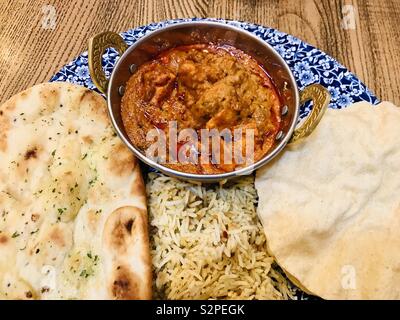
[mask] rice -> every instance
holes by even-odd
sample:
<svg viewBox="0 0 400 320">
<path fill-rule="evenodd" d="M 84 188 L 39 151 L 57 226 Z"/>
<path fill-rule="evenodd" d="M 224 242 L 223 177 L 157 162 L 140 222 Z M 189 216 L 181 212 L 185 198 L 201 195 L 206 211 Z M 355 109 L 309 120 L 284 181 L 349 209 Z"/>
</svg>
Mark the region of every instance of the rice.
<svg viewBox="0 0 400 320">
<path fill-rule="evenodd" d="M 203 186 L 177 180 L 160 174 L 150 173 L 146 184 L 147 190 L 151 229 L 152 260 L 154 272 L 154 289 L 156 298 L 169 299 L 286 299 L 294 297 L 287 280 L 280 272 L 273 259 L 268 253 L 262 226 L 256 215 L 257 196 L 253 177 L 246 177 L 222 186 Z"/>
</svg>

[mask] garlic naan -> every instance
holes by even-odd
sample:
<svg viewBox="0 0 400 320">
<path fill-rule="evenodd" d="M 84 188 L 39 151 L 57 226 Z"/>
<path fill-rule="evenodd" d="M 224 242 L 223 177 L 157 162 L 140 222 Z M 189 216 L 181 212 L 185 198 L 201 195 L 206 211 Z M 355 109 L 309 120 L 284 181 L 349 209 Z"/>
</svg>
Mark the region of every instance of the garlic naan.
<svg viewBox="0 0 400 320">
<path fill-rule="evenodd" d="M 107 117 L 105 100 L 99 95 L 80 86 L 59 82 L 38 85 L 15 96 L 0 107 L 0 299 L 149 299 L 151 295 L 151 265 L 149 253 L 145 191 L 138 162 L 115 134 Z"/>
</svg>

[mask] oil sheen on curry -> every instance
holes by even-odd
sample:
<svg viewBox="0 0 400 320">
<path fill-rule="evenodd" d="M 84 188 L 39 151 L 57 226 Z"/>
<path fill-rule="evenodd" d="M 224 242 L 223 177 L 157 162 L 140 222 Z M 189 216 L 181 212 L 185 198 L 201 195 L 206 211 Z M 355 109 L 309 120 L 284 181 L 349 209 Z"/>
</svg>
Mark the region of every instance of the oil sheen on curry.
<svg viewBox="0 0 400 320">
<path fill-rule="evenodd" d="M 154 142 L 145 138 L 150 130 L 162 130 L 166 135 L 167 152 L 165 166 L 183 172 L 199 174 L 218 174 L 236 170 L 247 165 L 233 157 L 226 162 L 223 150 L 239 148 L 243 157 L 247 157 L 245 133 L 247 129 L 252 129 L 254 139 L 252 145 L 254 154 L 251 159 L 255 162 L 261 159 L 273 146 L 281 124 L 280 113 L 281 104 L 279 95 L 266 70 L 251 56 L 231 46 L 217 46 L 210 43 L 176 47 L 163 52 L 152 60 L 140 66 L 127 83 L 125 93 L 122 99 L 121 114 L 126 132 L 133 144 L 144 153 Z M 230 140 L 223 136 L 219 138 L 220 149 L 219 156 L 213 155 L 212 143 L 207 143 L 208 157 L 198 156 L 197 161 L 170 163 L 171 155 L 168 151 L 170 122 L 175 121 L 178 133 L 184 129 L 190 128 L 198 131 L 197 151 L 204 150 L 204 140 L 200 139 L 202 129 L 216 129 L 220 132 L 228 128 L 233 133 L 235 129 L 242 129 L 243 134 Z M 178 138 L 177 151 L 185 144 L 185 152 L 191 152 L 185 143 Z"/>
</svg>

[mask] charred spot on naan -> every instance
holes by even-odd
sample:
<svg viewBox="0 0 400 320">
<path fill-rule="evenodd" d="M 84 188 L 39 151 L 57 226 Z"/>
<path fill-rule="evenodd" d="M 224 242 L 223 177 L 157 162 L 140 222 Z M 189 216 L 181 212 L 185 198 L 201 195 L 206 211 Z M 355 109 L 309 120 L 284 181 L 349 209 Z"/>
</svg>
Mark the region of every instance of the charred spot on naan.
<svg viewBox="0 0 400 320">
<path fill-rule="evenodd" d="M 118 265 L 115 270 L 113 277 L 112 276 L 111 295 L 112 297 L 119 300 L 135 300 L 143 298 L 142 294 L 140 292 L 140 281 L 136 275 L 127 267 L 123 265 Z"/>
<path fill-rule="evenodd" d="M 38 156 L 38 148 L 39 147 L 36 146 L 28 148 L 24 155 L 24 159 L 27 160 L 32 159 L 36 159 Z"/>
<path fill-rule="evenodd" d="M 122 143 L 118 141 L 113 147 L 110 152 L 109 161 L 109 170 L 115 175 L 119 177 L 123 177 L 128 175 L 132 173 L 137 164 L 137 159 L 133 155 Z"/>
<path fill-rule="evenodd" d="M 30 300 L 37 299 L 38 296 L 36 292 L 28 282 L 24 280 L 20 279 L 18 279 L 12 276 L 11 278 L 6 281 L 5 286 L 5 287 L 2 293 L 6 293 L 7 297 L 14 300 Z"/>
<path fill-rule="evenodd" d="M 22 179 L 26 179 L 29 174 L 30 169 L 34 169 L 37 164 L 41 161 L 40 157 L 43 151 L 43 147 L 35 142 L 26 147 L 25 151 L 21 152 L 15 160 L 10 164 L 14 169 L 18 177 Z"/>
<path fill-rule="evenodd" d="M 117 254 L 124 254 L 134 242 L 141 238 L 145 238 L 146 226 L 145 211 L 136 207 L 129 206 L 119 208 L 112 212 L 105 223 L 104 232 L 104 241 L 106 246 Z"/>
<path fill-rule="evenodd" d="M 64 233 L 60 227 L 56 226 L 51 230 L 49 237 L 52 243 L 53 243 L 59 247 L 65 247 L 66 243 L 66 241 Z"/>
<path fill-rule="evenodd" d="M 0 245 L 5 244 L 7 243 L 9 239 L 8 238 L 6 235 L 0 235 Z"/>
<path fill-rule="evenodd" d="M 31 221 L 33 222 L 37 222 L 39 220 L 40 216 L 41 215 L 37 213 L 33 213 L 31 216 Z"/>
<path fill-rule="evenodd" d="M 87 136 L 83 136 L 82 139 L 82 140 L 84 143 L 89 145 L 93 143 L 93 138 L 89 135 L 85 135 Z"/>
<path fill-rule="evenodd" d="M 25 292 L 25 298 L 28 300 L 34 300 L 35 298 L 34 293 L 30 290 L 29 290 Z"/>
</svg>

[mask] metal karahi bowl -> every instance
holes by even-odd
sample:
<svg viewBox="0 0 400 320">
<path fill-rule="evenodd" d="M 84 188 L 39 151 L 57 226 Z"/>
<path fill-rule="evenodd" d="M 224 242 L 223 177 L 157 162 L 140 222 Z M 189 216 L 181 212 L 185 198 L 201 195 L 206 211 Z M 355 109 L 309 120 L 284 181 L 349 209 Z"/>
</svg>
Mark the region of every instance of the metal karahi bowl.
<svg viewBox="0 0 400 320">
<path fill-rule="evenodd" d="M 118 135 L 130 150 L 143 162 L 167 175 L 186 180 L 204 182 L 215 182 L 249 174 L 270 161 L 283 150 L 288 143 L 293 143 L 308 136 L 319 122 L 330 100 L 329 92 L 319 84 L 310 85 L 300 92 L 298 88 L 293 75 L 287 64 L 279 54 L 266 42 L 254 35 L 242 29 L 229 25 L 217 22 L 201 21 L 192 21 L 173 24 L 145 35 L 128 48 L 121 36 L 113 32 L 102 32 L 89 40 L 89 68 L 92 79 L 97 88 L 107 96 L 108 111 L 112 123 Z M 258 161 L 248 166 L 235 171 L 218 174 L 193 174 L 171 169 L 149 158 L 131 142 L 125 131 L 121 115 L 121 101 L 126 83 L 139 66 L 157 56 L 160 52 L 177 46 L 195 44 L 200 43 L 211 43 L 221 45 L 231 45 L 251 55 L 268 72 L 280 95 L 283 103 L 281 132 L 277 134 L 275 143 L 266 155 Z M 113 70 L 109 81 L 105 76 L 101 63 L 103 52 L 110 47 L 116 48 L 121 55 Z M 300 127 L 296 128 L 301 104 L 308 100 L 312 100 L 313 106 L 311 113 Z"/>
</svg>

